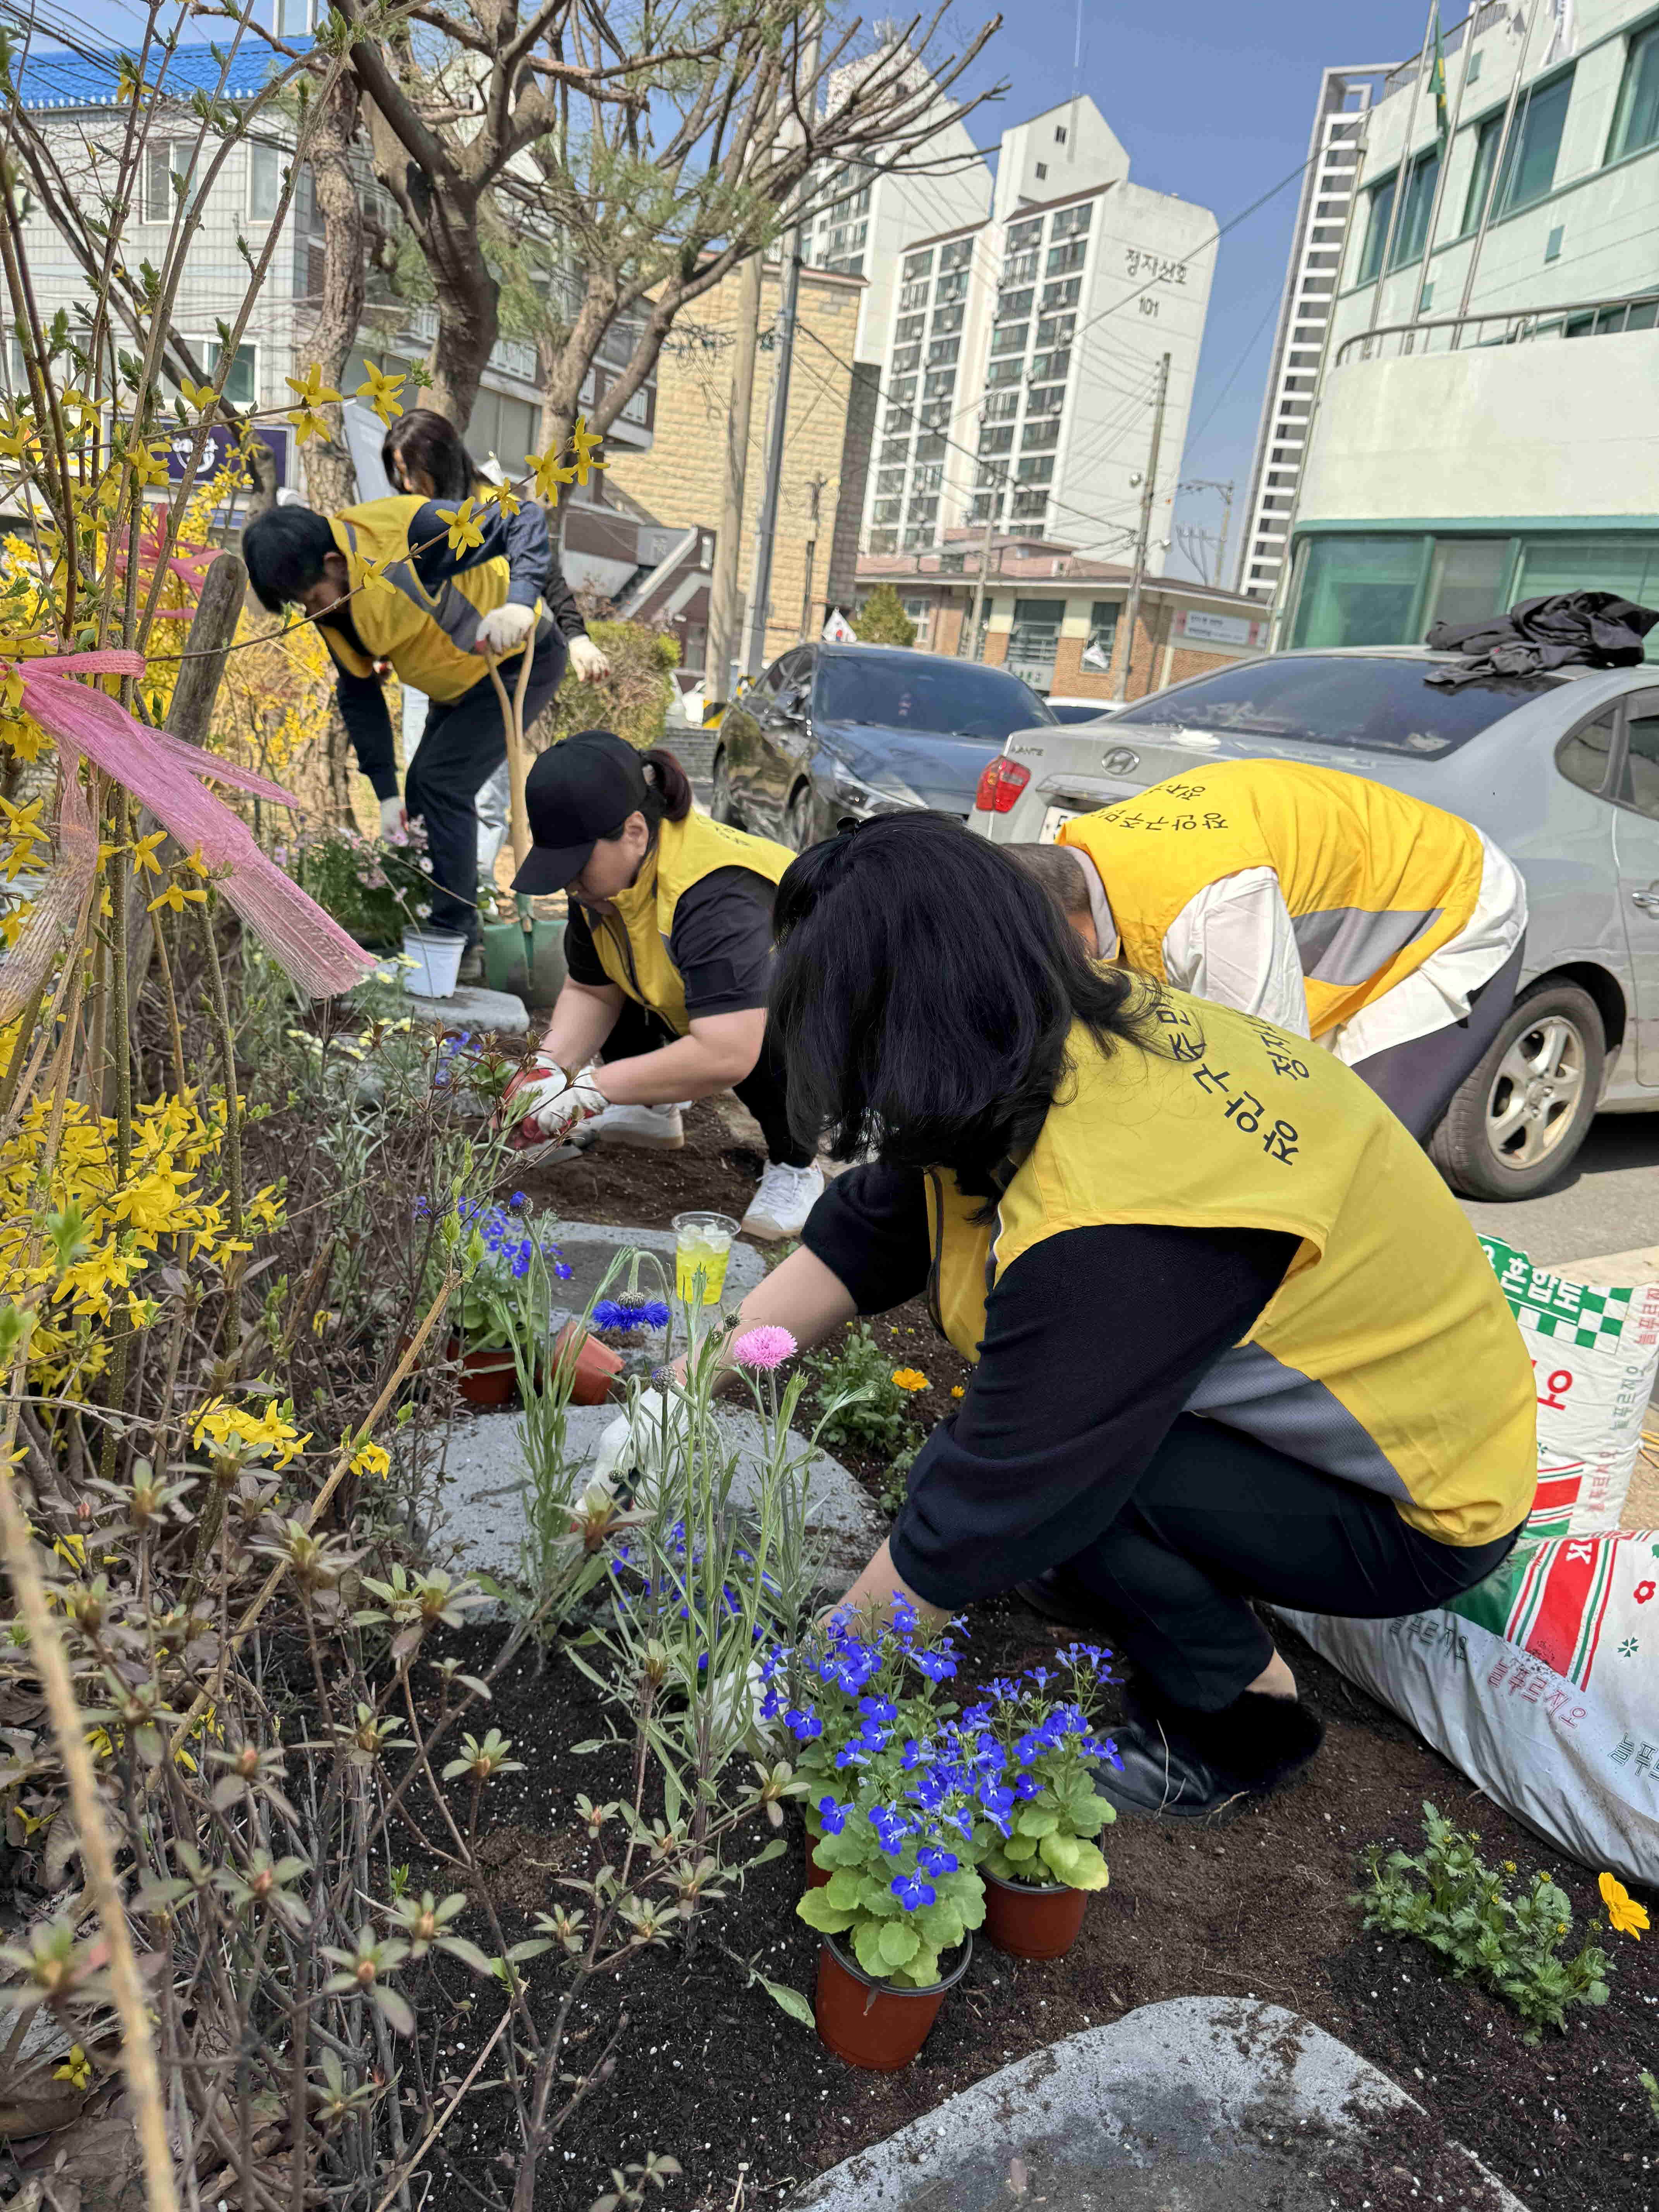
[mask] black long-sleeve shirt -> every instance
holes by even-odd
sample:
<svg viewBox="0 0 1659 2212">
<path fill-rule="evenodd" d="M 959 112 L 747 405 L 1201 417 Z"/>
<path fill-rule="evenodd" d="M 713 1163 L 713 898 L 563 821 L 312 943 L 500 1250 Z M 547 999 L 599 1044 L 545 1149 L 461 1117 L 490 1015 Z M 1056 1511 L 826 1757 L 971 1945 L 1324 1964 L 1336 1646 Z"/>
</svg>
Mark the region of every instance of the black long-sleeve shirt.
<svg viewBox="0 0 1659 2212">
<path fill-rule="evenodd" d="M 582 617 L 551 548 L 544 511 L 538 502 L 526 501 L 511 516 L 494 504 L 474 510 L 473 519 L 483 531 L 483 544 L 456 555 L 447 544 L 448 526 L 459 501 L 428 501 L 417 511 L 410 525 L 411 563 L 427 591 L 434 592 L 448 579 L 491 558 L 506 557 L 510 573 L 507 603 L 532 607 L 541 599 L 563 637 L 586 634 Z M 362 771 L 369 778 L 378 799 L 396 798 L 398 789 L 395 749 L 381 678 L 337 669 L 336 700 Z M 361 658 L 369 658 L 346 605 L 319 625 L 332 629 Z M 481 659 L 480 681 L 488 673 Z"/>
<path fill-rule="evenodd" d="M 896 1573 L 924 1600 L 950 1609 L 1037 1576 L 1081 1551 L 1109 1527 L 1208 1366 L 1248 1334 L 1279 1286 L 1300 1240 L 1276 1231 L 1120 1224 L 1061 1231 L 1027 1250 L 1001 1273 L 989 1296 L 979 1360 L 958 1413 L 936 1427 L 919 1453 L 889 1542 Z M 927 1288 L 933 1261 L 921 1173 L 865 1164 L 833 1181 L 810 1215 L 802 1239 L 866 1314 L 902 1304 Z"/>
<path fill-rule="evenodd" d="M 744 867 L 718 868 L 687 889 L 678 900 L 667 947 L 669 958 L 681 977 L 688 1018 L 693 1019 L 765 1007 L 772 959 L 771 914 L 775 886 L 769 880 Z M 599 958 L 591 921 L 578 902 L 571 901 L 564 942 L 567 971 L 574 982 L 597 988 L 611 981 Z"/>
</svg>

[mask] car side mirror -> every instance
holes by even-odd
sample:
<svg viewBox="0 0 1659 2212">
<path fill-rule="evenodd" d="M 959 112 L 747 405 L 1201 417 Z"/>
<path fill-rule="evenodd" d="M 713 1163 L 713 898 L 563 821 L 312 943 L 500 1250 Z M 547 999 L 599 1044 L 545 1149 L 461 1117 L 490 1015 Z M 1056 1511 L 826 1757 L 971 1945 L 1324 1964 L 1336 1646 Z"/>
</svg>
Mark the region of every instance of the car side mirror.
<svg viewBox="0 0 1659 2212">
<path fill-rule="evenodd" d="M 780 711 L 786 719 L 796 721 L 805 720 L 810 694 L 805 686 L 795 686 L 785 694 L 781 702 Z"/>
</svg>

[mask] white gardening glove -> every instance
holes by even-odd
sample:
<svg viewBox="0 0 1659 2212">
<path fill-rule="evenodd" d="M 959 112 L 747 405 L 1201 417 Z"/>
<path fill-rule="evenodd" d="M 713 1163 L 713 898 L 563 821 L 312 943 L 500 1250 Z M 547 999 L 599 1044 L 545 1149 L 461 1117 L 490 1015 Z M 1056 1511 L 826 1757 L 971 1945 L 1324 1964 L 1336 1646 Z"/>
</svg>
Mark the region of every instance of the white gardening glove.
<svg viewBox="0 0 1659 2212">
<path fill-rule="evenodd" d="M 602 1433 L 590 1474 L 590 1481 L 611 1485 L 632 1473 L 635 1506 L 648 1510 L 655 1507 L 665 1462 L 665 1441 L 670 1456 L 678 1449 L 685 1418 L 684 1402 L 652 1388 L 639 1391 L 626 1412 L 618 1414 Z"/>
<path fill-rule="evenodd" d="M 482 652 L 487 649 L 500 658 L 519 651 L 537 623 L 534 609 L 510 602 L 484 614 L 478 623 L 476 650 Z"/>
<path fill-rule="evenodd" d="M 586 634 L 580 634 L 567 640 L 568 665 L 580 681 L 591 683 L 601 679 L 610 673 L 611 665 L 607 657 Z"/>
<path fill-rule="evenodd" d="M 407 841 L 407 817 L 403 799 L 395 795 L 380 800 L 380 834 L 383 842 L 401 844 Z"/>
<path fill-rule="evenodd" d="M 538 1055 L 514 1075 L 503 1095 L 498 1115 L 508 1127 L 508 1149 L 527 1154 L 563 1139 L 584 1121 L 603 1113 L 610 1103 L 586 1070 L 572 1080 L 552 1061 Z"/>
</svg>

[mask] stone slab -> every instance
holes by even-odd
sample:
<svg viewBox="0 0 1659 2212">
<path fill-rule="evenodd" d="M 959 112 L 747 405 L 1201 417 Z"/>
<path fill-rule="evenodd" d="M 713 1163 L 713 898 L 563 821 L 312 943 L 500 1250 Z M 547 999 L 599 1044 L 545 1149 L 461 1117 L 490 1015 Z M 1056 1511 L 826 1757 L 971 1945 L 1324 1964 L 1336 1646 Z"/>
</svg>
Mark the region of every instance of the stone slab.
<svg viewBox="0 0 1659 2212">
<path fill-rule="evenodd" d="M 464 1570 L 507 1582 L 517 1577 L 527 1527 L 525 1503 L 526 1469 L 517 1409 L 459 1417 L 448 1448 L 444 1483 L 428 1540 L 435 1548 L 453 1552 Z M 850 1576 L 865 1565 L 884 1530 L 867 1494 L 839 1462 L 798 1437 L 791 1438 L 791 1463 L 810 1461 L 807 1515 L 815 1554 L 827 1571 Z M 722 1406 L 716 1417 L 738 1450 L 739 1466 L 732 1496 L 739 1505 L 751 1504 L 757 1495 L 763 1432 L 752 1410 Z M 566 1444 L 574 1461 L 585 1470 L 618 1407 L 570 1407 Z M 586 1476 L 579 1474 L 573 1486 L 579 1491 Z"/>
<path fill-rule="evenodd" d="M 552 1231 L 565 1261 L 573 1271 L 571 1280 L 560 1288 L 563 1304 L 555 1315 L 556 1326 L 571 1313 L 583 1312 L 618 1252 L 634 1249 L 659 1255 L 672 1291 L 674 1272 L 675 1235 L 672 1228 L 654 1229 L 559 1220 Z M 720 1306 L 720 1311 L 732 1310 L 767 1273 L 763 1255 L 752 1246 L 734 1240 L 730 1254 Z M 653 1270 L 641 1270 L 641 1288 L 654 1295 L 659 1286 Z M 676 1303 L 676 1334 L 683 1348 L 683 1309 Z"/>
<path fill-rule="evenodd" d="M 1414 2146 L 1420 2108 L 1382 2073 L 1316 2026 L 1273 2004 L 1186 1997 L 1139 2008 L 1108 2026 L 1083 2031 L 1006 2068 L 813 2181 L 790 2200 L 792 2212 L 1000 2212 L 1018 2203 L 1043 2204 L 1049 2212 L 1327 2212 L 1332 2196 L 1316 2168 L 1345 2152 L 1364 2174 L 1396 2164 L 1419 2175 L 1428 2156 Z M 1422 2199 L 1477 2212 L 1525 2212 L 1519 2201 L 1463 2153 L 1451 2153 L 1456 2172 L 1425 2187 Z"/>
<path fill-rule="evenodd" d="M 441 1000 L 416 993 L 404 992 L 405 1008 L 412 1020 L 441 1022 L 447 1031 L 489 1031 L 518 1036 L 528 1033 L 529 1017 L 524 1002 L 514 995 L 479 986 L 460 986 L 449 997 Z"/>
</svg>

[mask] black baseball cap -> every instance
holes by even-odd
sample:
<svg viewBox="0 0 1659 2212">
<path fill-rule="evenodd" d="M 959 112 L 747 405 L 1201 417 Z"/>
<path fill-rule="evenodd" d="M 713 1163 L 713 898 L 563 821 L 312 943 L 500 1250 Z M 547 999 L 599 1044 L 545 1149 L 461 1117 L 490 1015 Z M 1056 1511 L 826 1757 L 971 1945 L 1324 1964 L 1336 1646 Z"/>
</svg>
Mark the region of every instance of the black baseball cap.
<svg viewBox="0 0 1659 2212">
<path fill-rule="evenodd" d="M 540 754 L 526 778 L 526 801 L 533 847 L 514 879 L 514 892 L 538 894 L 563 890 L 583 869 L 597 840 L 618 832 L 630 814 L 644 807 L 648 789 L 640 757 L 631 745 L 610 732 L 595 729 L 578 732 Z"/>
</svg>

